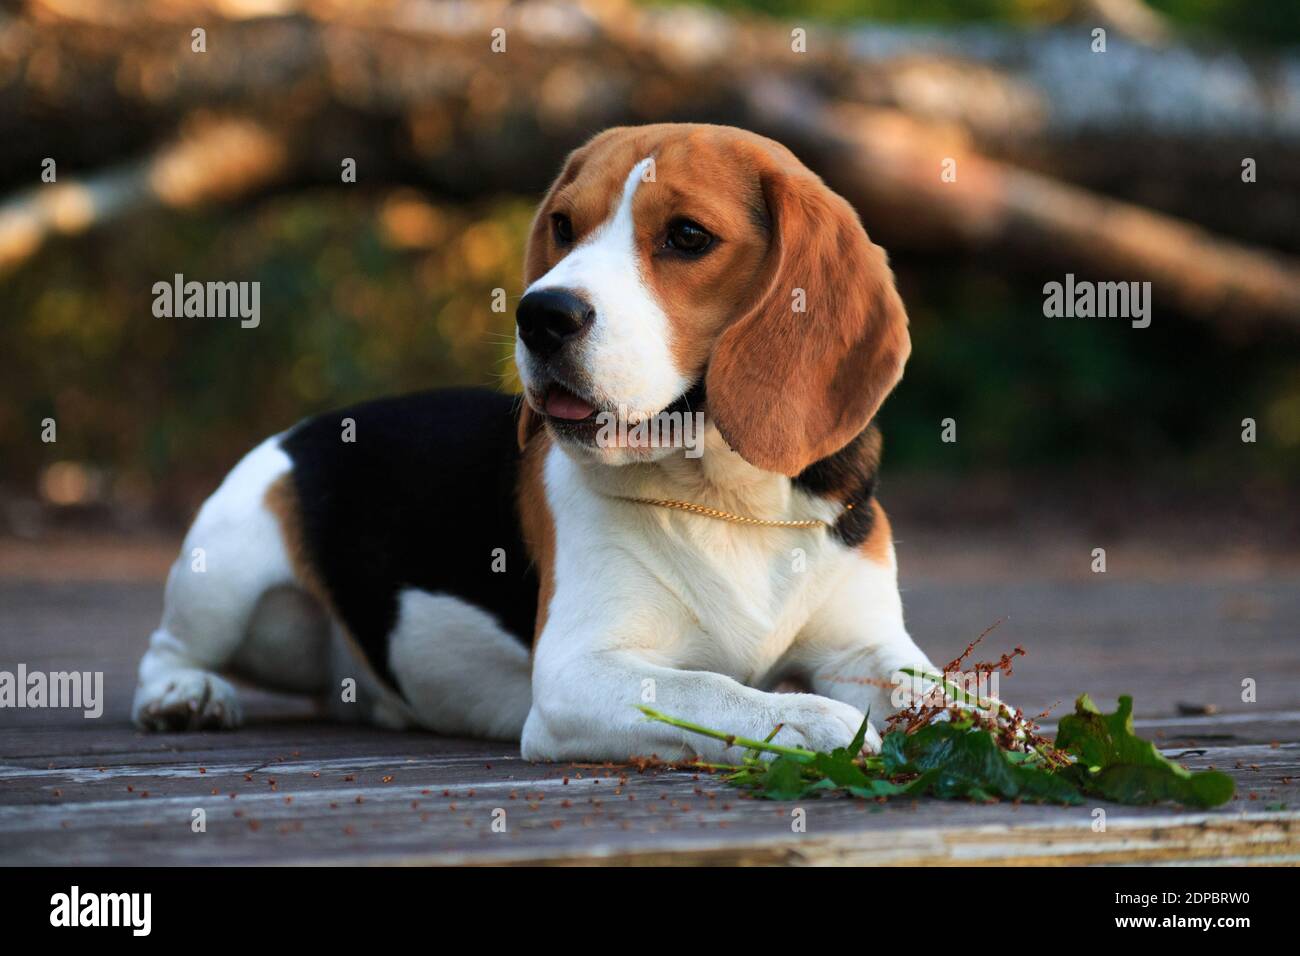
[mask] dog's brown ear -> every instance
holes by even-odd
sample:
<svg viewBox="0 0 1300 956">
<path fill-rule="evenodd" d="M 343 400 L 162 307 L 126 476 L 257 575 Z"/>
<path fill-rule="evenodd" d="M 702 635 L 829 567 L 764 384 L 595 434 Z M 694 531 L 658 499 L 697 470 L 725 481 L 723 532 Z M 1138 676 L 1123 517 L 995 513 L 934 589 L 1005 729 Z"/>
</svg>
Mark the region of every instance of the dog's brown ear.
<svg viewBox="0 0 1300 956">
<path fill-rule="evenodd" d="M 839 450 L 864 429 L 899 379 L 910 350 L 907 318 L 883 250 L 869 240 L 853 208 L 795 160 L 765 153 L 760 158 L 760 183 L 771 231 L 767 259 L 760 275 L 772 276 L 753 307 L 723 331 L 713 349 L 706 378 L 709 412 L 727 443 L 749 463 L 793 477 L 812 463 Z"/>
</svg>

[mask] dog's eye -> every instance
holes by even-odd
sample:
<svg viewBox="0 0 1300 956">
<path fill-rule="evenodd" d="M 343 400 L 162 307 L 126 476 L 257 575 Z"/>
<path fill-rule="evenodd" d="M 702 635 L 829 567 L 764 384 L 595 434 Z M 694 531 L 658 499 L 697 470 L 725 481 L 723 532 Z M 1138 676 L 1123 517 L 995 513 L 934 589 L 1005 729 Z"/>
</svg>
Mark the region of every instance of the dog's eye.
<svg viewBox="0 0 1300 956">
<path fill-rule="evenodd" d="M 551 218 L 554 237 L 559 244 L 568 244 L 572 242 L 574 237 L 572 222 L 567 215 L 560 213 L 552 213 Z"/>
<path fill-rule="evenodd" d="M 665 244 L 669 248 L 692 255 L 698 255 L 708 249 L 713 240 L 713 236 L 697 223 L 686 219 L 676 219 L 669 224 Z"/>
</svg>

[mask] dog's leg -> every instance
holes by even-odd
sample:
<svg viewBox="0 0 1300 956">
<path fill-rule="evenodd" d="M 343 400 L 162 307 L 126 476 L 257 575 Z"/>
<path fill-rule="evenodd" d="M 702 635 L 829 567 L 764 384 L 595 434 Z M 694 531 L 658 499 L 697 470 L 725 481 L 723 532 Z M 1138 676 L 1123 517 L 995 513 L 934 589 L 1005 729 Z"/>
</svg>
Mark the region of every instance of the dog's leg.
<svg viewBox="0 0 1300 956">
<path fill-rule="evenodd" d="M 470 736 L 503 740 L 518 740 L 531 704 L 531 662 L 526 647 L 504 630 L 490 614 L 456 597 L 409 588 L 400 595 L 398 620 L 390 639 L 390 661 L 404 700 L 420 725 L 441 734 Z"/>
<path fill-rule="evenodd" d="M 861 712 L 849 704 L 810 694 L 788 694 L 759 691 L 722 674 L 669 667 L 675 634 L 688 636 L 681 644 L 699 646 L 708 639 L 689 641 L 687 615 L 664 610 L 675 603 L 668 594 L 638 594 L 619 594 L 618 606 L 594 604 L 587 595 L 574 602 L 556 601 L 533 658 L 533 703 L 523 730 L 522 751 L 525 758 L 535 760 L 593 759 L 624 760 L 635 755 L 677 760 L 699 757 L 714 762 L 737 761 L 742 749 L 645 718 L 637 709 L 639 704 L 716 730 L 760 740 L 780 726 L 775 743 L 826 750 L 847 744 L 863 720 Z"/>
<path fill-rule="evenodd" d="M 803 675 L 815 692 L 840 700 L 869 713 L 874 726 L 879 727 L 882 721 L 901 707 L 892 686 L 902 668 L 935 669 L 907 632 L 891 553 L 888 564 L 855 557 L 853 565 L 804 628 L 790 656 L 792 669 Z"/>
<path fill-rule="evenodd" d="M 571 662 L 559 674 L 546 668 L 534 673 L 534 702 L 523 730 L 522 754 L 528 760 L 624 760 L 636 756 L 654 756 L 668 760 L 703 759 L 712 762 L 738 762 L 743 748 L 644 718 L 635 708 L 642 703 L 662 712 L 710 728 L 761 741 L 778 727 L 775 744 L 828 750 L 848 744 L 862 721 L 862 714 L 853 706 L 813 694 L 781 694 L 758 691 L 723 675 L 700 671 L 684 671 L 656 665 L 634 654 L 611 653 Z"/>
<path fill-rule="evenodd" d="M 142 729 L 161 730 L 231 727 L 239 724 L 242 715 L 235 688 L 219 675 L 238 654 L 263 595 L 272 588 L 293 583 L 293 576 L 276 521 L 263 502 L 266 486 L 289 467 L 289 460 L 270 440 L 249 454 L 233 471 L 201 509 L 168 576 L 162 620 L 140 664 L 132 718 Z"/>
</svg>

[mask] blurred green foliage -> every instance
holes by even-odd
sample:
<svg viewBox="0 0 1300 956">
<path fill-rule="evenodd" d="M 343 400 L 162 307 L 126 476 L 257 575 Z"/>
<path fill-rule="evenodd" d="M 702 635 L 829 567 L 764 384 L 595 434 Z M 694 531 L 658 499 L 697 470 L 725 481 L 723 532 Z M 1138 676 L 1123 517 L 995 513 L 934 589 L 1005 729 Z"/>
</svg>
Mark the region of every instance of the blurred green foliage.
<svg viewBox="0 0 1300 956">
<path fill-rule="evenodd" d="M 309 193 L 199 216 L 164 215 L 122 223 L 111 232 L 54 244 L 0 285 L 7 318 L 0 333 L 0 452 L 6 477 L 28 486 L 43 464 L 66 459 L 110 466 L 117 492 L 135 499 L 178 489 L 186 478 L 204 482 L 229 467 L 258 437 L 282 429 L 306 414 L 359 399 L 439 384 L 510 384 L 513 305 L 520 293 L 520 251 L 533 208 L 530 199 L 509 199 L 473 208 L 436 207 L 408 191 L 382 196 L 333 192 L 327 196 Z M 238 319 L 155 318 L 152 285 L 179 272 L 189 280 L 253 280 L 261 282 L 261 325 L 242 329 Z M 47 415 L 57 421 L 58 442 L 47 446 L 35 440 Z M 503 312 L 492 312 L 492 288 L 507 291 Z"/>
<path fill-rule="evenodd" d="M 0 455 L 6 480 L 30 491 L 45 467 L 60 461 L 81 462 L 108 475 L 109 498 L 124 503 L 169 505 L 181 515 L 252 445 L 305 415 L 356 400 L 438 385 L 485 384 L 513 390 L 513 307 L 521 292 L 520 265 L 534 198 L 520 197 L 467 207 L 436 205 L 409 190 L 382 194 L 332 191 L 301 194 L 201 215 L 136 218 L 101 234 L 55 243 L 0 285 L 7 316 L 0 337 Z M 1038 287 L 949 263 L 894 260 L 912 322 L 914 351 L 903 382 L 883 411 L 888 469 L 1114 471 L 1193 482 L 1300 478 L 1300 352 L 1291 336 L 1224 342 L 1215 329 L 1157 310 L 1150 328 L 1136 331 L 1125 320 L 1044 318 Z M 151 285 L 178 272 L 197 280 L 260 280 L 262 324 L 242 330 L 238 319 L 155 318 Z M 58 421 L 58 444 L 40 443 L 40 421 L 49 415 Z M 1259 420 L 1259 443 L 1241 444 L 1241 418 Z M 940 442 L 941 421 L 957 419 L 958 443 Z M 492 311 L 495 289 L 506 290 L 506 311 Z"/>
<path fill-rule="evenodd" d="M 902 383 L 882 412 L 888 460 L 894 466 L 968 470 L 1029 469 L 1046 472 L 1120 473 L 1178 484 L 1231 484 L 1258 478 L 1293 482 L 1300 477 L 1300 346 L 1290 332 L 1258 330 L 1226 342 L 1222 330 L 1160 309 L 1157 298 L 1150 327 L 1135 330 L 1126 319 L 1045 318 L 1040 285 L 965 268 L 894 260 L 911 320 L 913 352 Z M 950 416 L 957 421 L 958 442 L 939 444 L 940 421 Z M 1242 419 L 1256 419 L 1257 442 L 1242 443 Z"/>
</svg>

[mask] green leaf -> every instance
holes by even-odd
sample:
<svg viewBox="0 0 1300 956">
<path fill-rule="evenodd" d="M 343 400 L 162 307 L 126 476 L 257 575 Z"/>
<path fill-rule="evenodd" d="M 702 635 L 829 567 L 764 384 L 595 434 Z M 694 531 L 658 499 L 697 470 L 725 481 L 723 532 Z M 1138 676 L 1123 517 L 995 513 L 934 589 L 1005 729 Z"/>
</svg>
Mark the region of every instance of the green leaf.
<svg viewBox="0 0 1300 956">
<path fill-rule="evenodd" d="M 869 779 L 853 761 L 853 754 L 845 748 L 839 748 L 828 754 L 819 752 L 809 765 L 837 785 L 842 787 L 867 786 Z"/>
<path fill-rule="evenodd" d="M 945 799 L 963 798 L 984 801 L 997 797 L 1037 802 L 1078 803 L 1081 797 L 1073 784 L 1048 770 L 1011 760 L 988 731 L 945 722 L 928 725 L 909 735 L 896 731 L 883 738 L 882 753 L 886 775 L 919 774 L 905 789 L 910 795 L 930 795 Z"/>
<path fill-rule="evenodd" d="M 771 761 L 757 779 L 757 785 L 762 795 L 770 799 L 779 800 L 797 799 L 809 792 L 809 785 L 804 779 L 803 774 L 806 764 L 789 756 L 781 755 Z"/>
<path fill-rule="evenodd" d="M 881 797 L 888 797 L 902 794 L 907 792 L 907 788 L 884 779 L 868 778 L 866 784 L 850 786 L 846 788 L 851 795 L 865 799 L 875 799 Z"/>
<path fill-rule="evenodd" d="M 854 756 L 861 752 L 864 745 L 869 726 L 870 718 L 870 710 L 869 707 L 861 725 L 850 743 L 846 749 Z"/>
<path fill-rule="evenodd" d="M 1191 772 L 1164 757 L 1152 743 L 1136 736 L 1133 728 L 1131 696 L 1120 696 L 1115 713 L 1102 714 L 1086 693 L 1077 699 L 1075 713 L 1061 719 L 1055 746 L 1073 754 L 1079 761 L 1065 772 L 1084 792 L 1126 804 L 1144 804 L 1167 800 L 1203 808 L 1221 805 L 1231 798 L 1235 789 L 1234 781 L 1225 774 L 1215 771 Z"/>
</svg>

